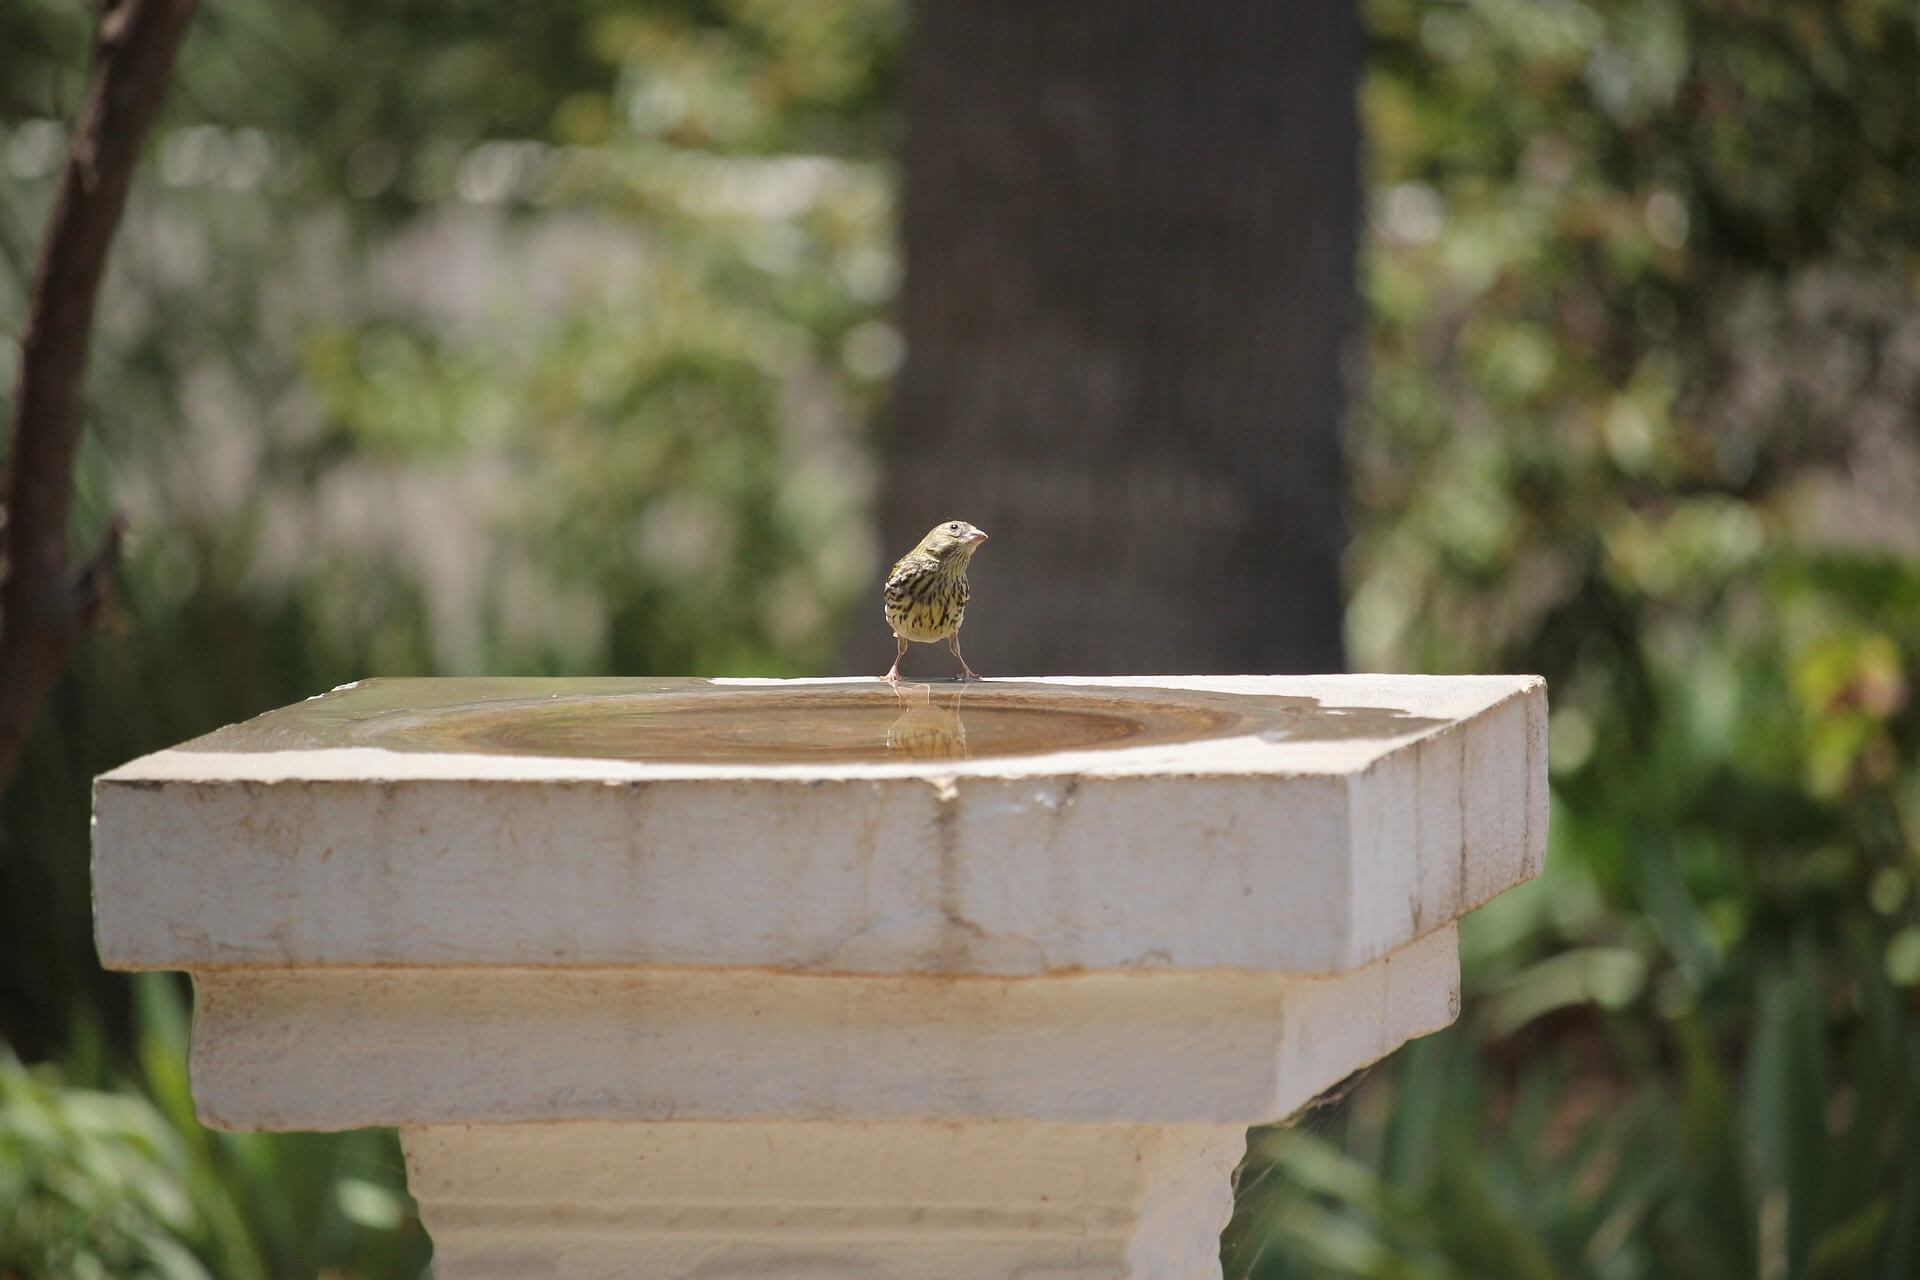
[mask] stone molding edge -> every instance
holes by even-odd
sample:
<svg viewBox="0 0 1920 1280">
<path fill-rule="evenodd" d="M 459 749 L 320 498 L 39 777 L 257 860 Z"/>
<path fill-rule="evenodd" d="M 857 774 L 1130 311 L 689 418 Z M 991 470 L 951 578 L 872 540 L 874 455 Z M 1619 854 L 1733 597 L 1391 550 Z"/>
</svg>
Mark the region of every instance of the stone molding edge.
<svg viewBox="0 0 1920 1280">
<path fill-rule="evenodd" d="M 823 977 L 751 971 L 442 969 L 436 970 L 228 970 L 198 974 L 191 1082 L 202 1118 L 213 1127 L 243 1130 L 333 1130 L 353 1127 L 616 1120 L 813 1121 L 1022 1119 L 1080 1123 L 1257 1123 L 1285 1116 L 1357 1068 L 1451 1022 L 1459 1010 L 1457 935 L 1451 924 L 1361 969 L 1332 978 L 1240 973 L 1100 973 L 1051 978 Z"/>
</svg>

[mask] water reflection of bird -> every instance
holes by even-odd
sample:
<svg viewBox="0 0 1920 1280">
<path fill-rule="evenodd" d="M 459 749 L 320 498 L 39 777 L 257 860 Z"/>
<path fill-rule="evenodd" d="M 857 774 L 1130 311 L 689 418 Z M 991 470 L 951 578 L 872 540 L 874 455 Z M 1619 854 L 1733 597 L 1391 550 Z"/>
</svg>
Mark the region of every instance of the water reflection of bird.
<svg viewBox="0 0 1920 1280">
<path fill-rule="evenodd" d="M 979 678 L 967 664 L 959 649 L 958 634 L 970 596 L 966 574 L 972 555 L 988 535 L 965 521 L 953 520 L 934 527 L 915 548 L 893 565 L 883 591 L 884 617 L 893 630 L 899 645 L 893 667 L 884 679 L 897 683 L 900 663 L 910 642 L 930 643 L 945 639 L 961 667 L 960 681 Z"/>
<path fill-rule="evenodd" d="M 931 685 L 896 687 L 895 692 L 900 701 L 900 712 L 888 729 L 886 739 L 889 752 L 901 758 L 919 760 L 946 760 L 966 758 L 969 754 L 964 723 L 959 714 L 961 690 L 953 690 L 950 702 L 944 706 L 934 700 Z"/>
</svg>

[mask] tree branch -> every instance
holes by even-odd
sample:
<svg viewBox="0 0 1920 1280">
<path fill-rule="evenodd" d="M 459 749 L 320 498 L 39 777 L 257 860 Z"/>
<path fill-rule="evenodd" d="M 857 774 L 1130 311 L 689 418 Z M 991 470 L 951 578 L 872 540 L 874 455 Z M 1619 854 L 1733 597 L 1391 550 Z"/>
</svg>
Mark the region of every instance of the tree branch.
<svg viewBox="0 0 1920 1280">
<path fill-rule="evenodd" d="M 97 28 L 89 84 L 39 261 L 20 354 L 5 510 L 5 561 L 0 582 L 0 793 L 12 778 L 29 734 L 71 652 L 96 611 L 119 551 L 118 523 L 77 573 L 68 566 L 68 546 L 75 458 L 82 425 L 82 396 L 94 311 L 111 244 L 122 217 L 135 163 L 166 90 L 176 55 L 195 7 L 195 0 L 104 0 Z"/>
</svg>

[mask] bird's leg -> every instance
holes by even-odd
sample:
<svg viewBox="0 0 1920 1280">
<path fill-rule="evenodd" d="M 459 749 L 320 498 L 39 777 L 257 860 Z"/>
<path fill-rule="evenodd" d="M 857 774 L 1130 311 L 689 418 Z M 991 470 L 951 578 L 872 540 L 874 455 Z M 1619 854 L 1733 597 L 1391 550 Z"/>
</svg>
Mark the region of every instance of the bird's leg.
<svg viewBox="0 0 1920 1280">
<path fill-rule="evenodd" d="M 968 665 L 961 653 L 958 640 L 958 631 L 956 630 L 948 639 L 949 648 L 960 663 L 963 674 L 957 678 L 962 681 L 982 679 Z"/>
<path fill-rule="evenodd" d="M 891 669 L 883 679 L 889 683 L 897 685 L 899 681 L 899 665 L 908 647 L 908 642 L 905 638 L 896 636 L 898 647 L 896 658 Z"/>
</svg>

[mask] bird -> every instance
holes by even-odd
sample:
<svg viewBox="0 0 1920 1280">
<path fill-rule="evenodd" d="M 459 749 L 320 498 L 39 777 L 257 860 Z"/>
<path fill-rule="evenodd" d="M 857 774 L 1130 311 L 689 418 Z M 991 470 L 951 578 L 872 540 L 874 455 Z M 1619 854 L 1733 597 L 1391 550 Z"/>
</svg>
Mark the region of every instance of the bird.
<svg viewBox="0 0 1920 1280">
<path fill-rule="evenodd" d="M 980 679 L 962 656 L 957 636 L 970 596 L 966 572 L 973 554 L 989 535 L 964 520 L 953 519 L 934 526 L 913 549 L 895 563 L 885 581 L 882 610 L 899 646 L 893 666 L 883 679 L 897 685 L 900 662 L 910 642 L 931 643 L 944 639 L 962 668 L 958 681 Z"/>
</svg>

